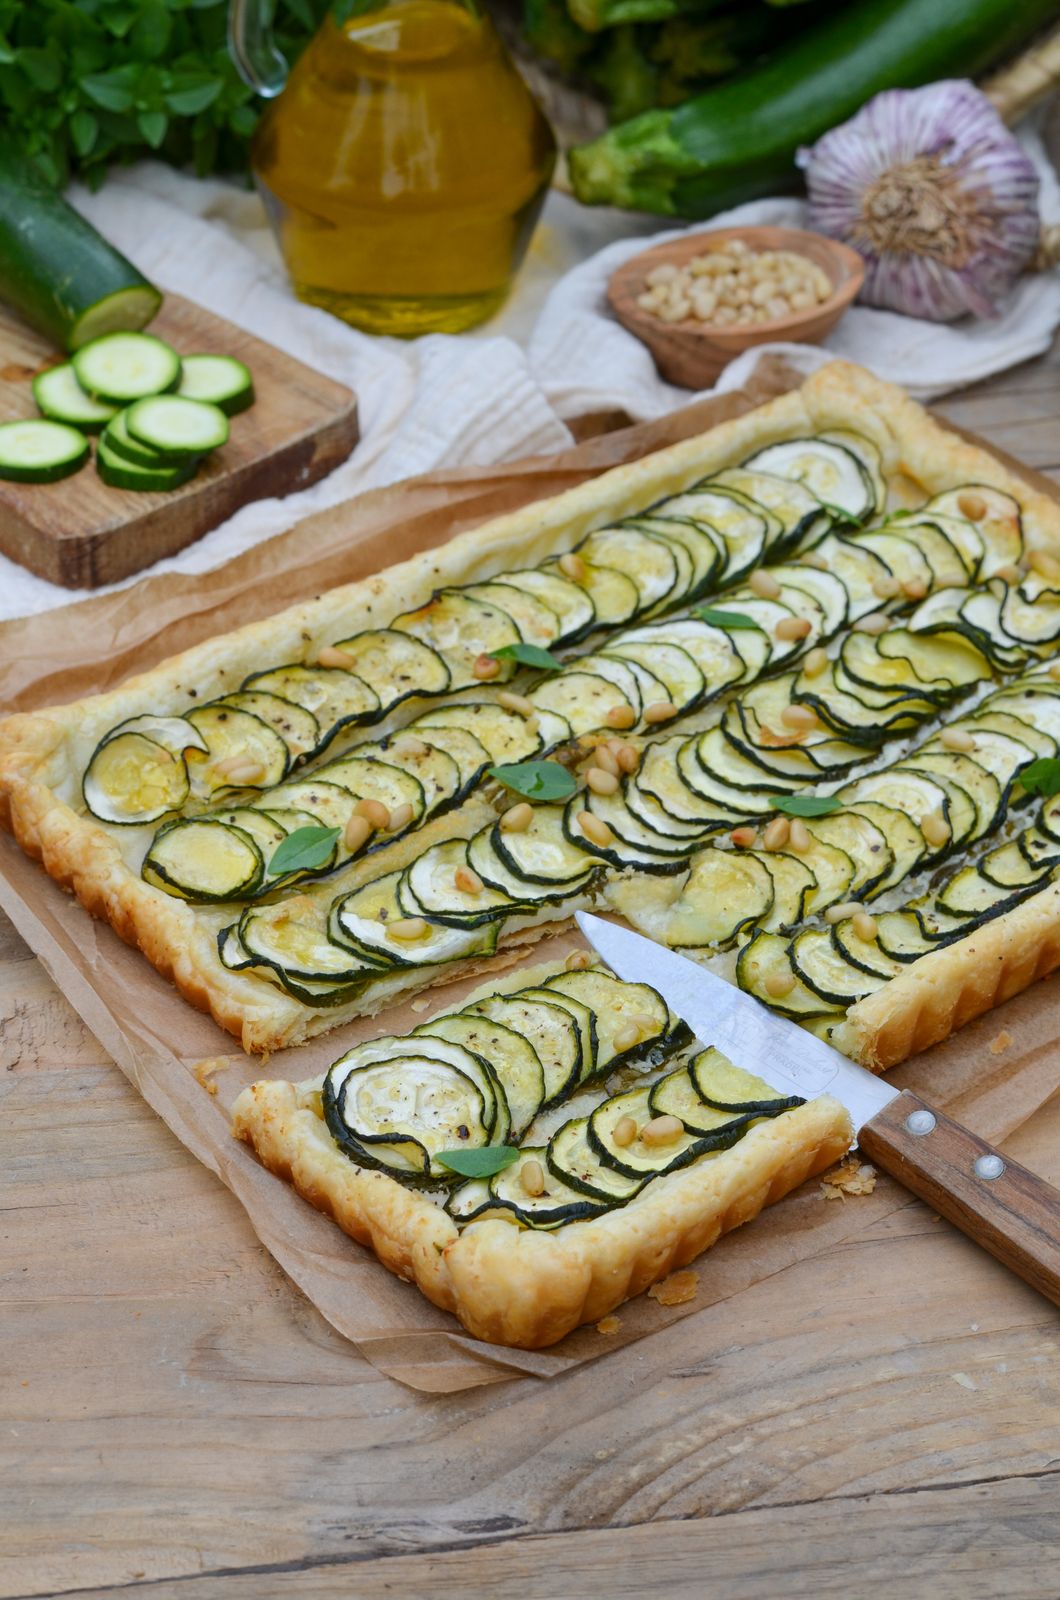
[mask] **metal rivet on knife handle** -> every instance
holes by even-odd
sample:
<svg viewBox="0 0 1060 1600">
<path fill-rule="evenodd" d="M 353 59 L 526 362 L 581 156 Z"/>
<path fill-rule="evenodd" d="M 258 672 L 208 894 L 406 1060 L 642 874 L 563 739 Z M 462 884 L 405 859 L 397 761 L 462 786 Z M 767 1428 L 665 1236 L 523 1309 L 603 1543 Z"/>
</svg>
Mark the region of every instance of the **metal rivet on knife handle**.
<svg viewBox="0 0 1060 1600">
<path fill-rule="evenodd" d="M 917 1109 L 907 1117 L 905 1125 L 908 1132 L 917 1136 L 924 1136 L 934 1131 L 937 1125 L 937 1120 L 933 1113 L 925 1109 Z"/>
<path fill-rule="evenodd" d="M 983 1154 L 974 1162 L 973 1169 L 976 1176 L 987 1181 L 992 1181 L 1002 1176 L 1006 1170 L 1004 1161 L 998 1154 Z"/>
</svg>

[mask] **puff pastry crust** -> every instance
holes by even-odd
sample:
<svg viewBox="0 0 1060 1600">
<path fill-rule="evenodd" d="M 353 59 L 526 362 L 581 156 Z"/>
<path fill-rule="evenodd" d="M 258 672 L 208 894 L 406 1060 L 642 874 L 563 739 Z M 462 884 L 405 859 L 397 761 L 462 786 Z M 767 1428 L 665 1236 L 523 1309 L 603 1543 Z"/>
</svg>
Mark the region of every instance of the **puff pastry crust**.
<svg viewBox="0 0 1060 1600">
<path fill-rule="evenodd" d="M 940 426 L 902 392 L 845 363 L 818 370 L 801 388 L 703 435 L 604 474 L 552 500 L 501 517 L 368 580 L 344 587 L 186 651 L 109 693 L 0 722 L 0 820 L 56 881 L 72 891 L 91 914 L 108 921 L 196 1006 L 209 1012 L 250 1051 L 274 1051 L 383 1005 L 407 983 L 398 976 L 378 984 L 367 999 L 324 1010 L 307 1006 L 257 977 L 223 967 L 215 941 L 227 913 L 182 902 L 143 882 L 137 869 L 144 838 L 138 829 L 106 828 L 80 806 L 80 777 L 101 735 L 120 721 L 148 709 L 165 715 L 231 690 L 250 672 L 270 661 L 308 657 L 328 640 L 387 622 L 396 612 L 425 602 L 437 587 L 495 575 L 514 561 L 533 562 L 568 549 L 587 532 L 685 486 L 770 442 L 853 423 L 877 443 L 895 496 L 911 504 L 960 482 L 985 482 L 1018 497 L 1029 547 L 1060 551 L 1060 506 L 1012 474 L 992 456 Z M 922 959 L 850 1011 L 837 1039 L 844 1049 L 867 1065 L 882 1069 L 925 1047 L 1056 966 L 1060 940 L 1055 889 L 1049 889 L 960 942 Z M 444 979 L 513 962 L 539 934 L 532 926 L 507 937 L 493 957 L 444 969 Z M 453 824 L 449 818 L 421 830 L 396 849 L 418 851 Z M 407 721 L 423 702 L 405 701 L 398 721 Z M 360 880 L 356 866 L 342 880 L 352 887 Z"/>
</svg>

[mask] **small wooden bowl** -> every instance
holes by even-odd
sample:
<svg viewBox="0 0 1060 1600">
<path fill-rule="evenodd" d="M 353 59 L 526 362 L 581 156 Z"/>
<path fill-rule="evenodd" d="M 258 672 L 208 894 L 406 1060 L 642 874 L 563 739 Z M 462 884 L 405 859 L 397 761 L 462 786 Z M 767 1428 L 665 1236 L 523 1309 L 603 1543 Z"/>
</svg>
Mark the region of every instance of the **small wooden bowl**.
<svg viewBox="0 0 1060 1600">
<path fill-rule="evenodd" d="M 660 374 L 672 383 L 692 389 L 708 388 L 727 364 L 747 348 L 771 342 L 818 342 L 831 331 L 859 292 L 864 276 L 864 262 L 855 250 L 814 232 L 778 227 L 762 226 L 701 231 L 638 253 L 615 271 L 608 284 L 608 299 L 618 320 L 650 348 Z M 689 318 L 679 323 L 668 323 L 637 305 L 651 271 L 662 264 L 685 265 L 691 258 L 739 238 L 753 251 L 789 251 L 801 254 L 823 269 L 833 285 L 833 296 L 817 306 L 767 323 L 738 326 L 719 326 Z"/>
</svg>

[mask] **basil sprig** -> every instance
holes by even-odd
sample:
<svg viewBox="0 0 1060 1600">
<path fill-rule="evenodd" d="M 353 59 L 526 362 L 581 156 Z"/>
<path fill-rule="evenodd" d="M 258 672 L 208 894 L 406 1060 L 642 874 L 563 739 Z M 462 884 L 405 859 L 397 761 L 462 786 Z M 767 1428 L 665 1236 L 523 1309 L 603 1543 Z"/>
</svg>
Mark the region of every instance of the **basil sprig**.
<svg viewBox="0 0 1060 1600">
<path fill-rule="evenodd" d="M 518 1148 L 506 1145 L 499 1145 L 465 1149 L 453 1149 L 439 1152 L 436 1157 L 438 1162 L 456 1173 L 469 1178 L 484 1178 L 492 1176 L 510 1166 L 518 1159 L 520 1152 Z"/>
<path fill-rule="evenodd" d="M 489 775 L 509 789 L 529 799 L 540 801 L 553 801 L 570 798 L 577 786 L 573 775 L 562 765 L 554 761 L 544 760 L 499 765 L 489 769 Z"/>
<path fill-rule="evenodd" d="M 1018 774 L 1017 781 L 1025 791 L 1044 797 L 1050 797 L 1060 792 L 1060 758 L 1041 757 L 1033 761 Z"/>
<path fill-rule="evenodd" d="M 811 817 L 829 814 L 841 809 L 841 802 L 833 796 L 793 795 L 773 795 L 769 797 L 771 806 L 777 811 L 786 815 L 796 817 Z"/>
<path fill-rule="evenodd" d="M 310 871 L 326 865 L 330 860 L 341 830 L 337 827 L 307 825 L 295 829 L 282 840 L 274 852 L 268 864 L 269 874 L 275 876 L 297 871 Z"/>
<path fill-rule="evenodd" d="M 762 631 L 759 623 L 744 613 L 710 606 L 697 607 L 696 615 L 708 623 L 729 630 L 751 629 Z"/>
<path fill-rule="evenodd" d="M 520 664 L 548 671 L 562 671 L 562 663 L 547 649 L 530 643 L 516 642 L 489 652 L 490 656 L 498 661 L 510 660 Z"/>
</svg>

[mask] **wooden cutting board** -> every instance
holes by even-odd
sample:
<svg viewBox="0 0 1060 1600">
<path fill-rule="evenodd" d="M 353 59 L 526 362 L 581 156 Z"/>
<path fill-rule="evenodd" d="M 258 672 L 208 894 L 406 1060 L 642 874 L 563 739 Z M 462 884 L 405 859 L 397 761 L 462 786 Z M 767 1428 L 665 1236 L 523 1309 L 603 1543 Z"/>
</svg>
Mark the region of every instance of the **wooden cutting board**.
<svg viewBox="0 0 1060 1600">
<path fill-rule="evenodd" d="M 103 484 L 92 461 L 71 477 L 47 486 L 0 481 L 0 551 L 50 582 L 69 588 L 96 588 L 123 578 L 181 550 L 251 501 L 290 494 L 319 480 L 347 458 L 358 440 L 357 402 L 351 391 L 270 345 L 175 294 L 169 294 L 149 331 L 172 343 L 179 353 L 207 352 L 237 356 L 252 369 L 257 397 L 254 407 L 232 419 L 230 442 L 208 458 L 191 482 L 169 493 L 116 490 Z M 0 421 L 38 415 L 29 382 L 36 373 L 60 359 L 53 346 L 5 309 L 0 308 Z"/>
</svg>

